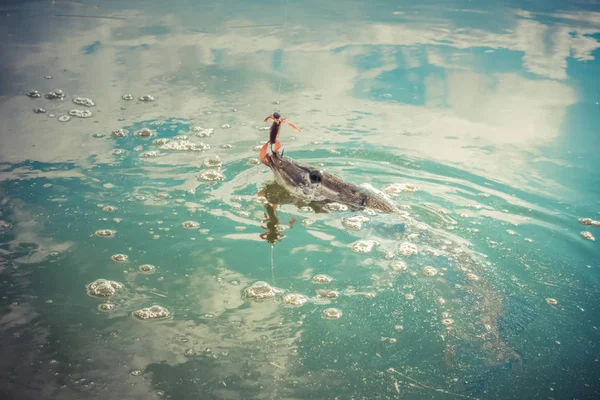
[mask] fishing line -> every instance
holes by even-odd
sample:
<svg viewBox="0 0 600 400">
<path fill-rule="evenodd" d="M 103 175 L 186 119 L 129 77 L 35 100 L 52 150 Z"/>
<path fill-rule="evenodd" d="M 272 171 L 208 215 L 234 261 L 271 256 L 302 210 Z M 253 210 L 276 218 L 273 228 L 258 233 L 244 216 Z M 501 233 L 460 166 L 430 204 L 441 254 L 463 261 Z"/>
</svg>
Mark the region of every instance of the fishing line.
<svg viewBox="0 0 600 400">
<path fill-rule="evenodd" d="M 274 245 L 272 245 L 271 248 L 271 265 L 272 279 L 273 285 L 277 284 L 275 283 L 274 266 Z"/>
<path fill-rule="evenodd" d="M 288 10 L 289 0 L 286 0 L 285 12 L 284 17 L 284 24 L 283 28 L 284 32 L 284 39 L 282 40 L 282 44 L 285 45 L 286 39 L 285 41 L 285 36 L 287 36 L 287 29 Z M 282 76 L 280 73 L 278 92 L 278 97 L 280 97 L 281 92 Z M 285 49 L 285 46 L 282 46 L 283 49 Z M 282 59 L 282 63 L 283 65 L 283 61 Z M 283 58 L 283 53 L 282 56 Z"/>
</svg>

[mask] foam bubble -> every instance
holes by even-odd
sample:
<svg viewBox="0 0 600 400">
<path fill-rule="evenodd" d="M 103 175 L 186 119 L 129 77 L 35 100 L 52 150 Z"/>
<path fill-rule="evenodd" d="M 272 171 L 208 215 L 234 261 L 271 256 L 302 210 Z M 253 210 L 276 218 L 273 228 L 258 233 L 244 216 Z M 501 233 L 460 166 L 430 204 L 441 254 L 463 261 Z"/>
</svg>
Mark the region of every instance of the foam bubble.
<svg viewBox="0 0 600 400">
<path fill-rule="evenodd" d="M 143 128 L 135 132 L 135 134 L 141 137 L 145 138 L 149 138 L 153 136 L 154 136 L 154 134 L 152 130 L 148 128 Z"/>
<path fill-rule="evenodd" d="M 117 306 L 113 303 L 102 303 L 98 305 L 98 310 L 102 312 L 109 312 L 115 309 L 116 307 Z"/>
<path fill-rule="evenodd" d="M 319 275 L 315 275 L 312 279 L 312 282 L 315 284 L 325 284 L 330 283 L 333 279 L 333 278 L 327 275 L 323 274 L 317 274 Z"/>
<path fill-rule="evenodd" d="M 162 146 L 166 144 L 171 140 L 167 138 L 161 138 L 159 139 L 155 139 L 153 142 L 153 144 L 158 146 Z"/>
<path fill-rule="evenodd" d="M 202 143 L 193 143 L 188 140 L 180 140 L 174 138 L 174 140 L 162 145 L 160 148 L 163 150 L 182 151 L 188 151 L 199 152 L 204 151 L 210 149 L 209 145 Z"/>
<path fill-rule="evenodd" d="M 402 261 L 398 260 L 394 260 L 390 265 L 390 269 L 394 271 L 405 271 L 407 268 L 406 263 Z"/>
<path fill-rule="evenodd" d="M 124 263 L 128 261 L 128 256 L 124 254 L 116 254 L 111 256 L 111 259 L 116 262 L 120 263 Z"/>
<path fill-rule="evenodd" d="M 368 221 L 371 220 L 367 217 L 361 215 L 357 215 L 352 217 L 347 217 L 342 220 L 343 225 L 348 229 L 353 230 L 361 230 L 363 227 L 363 223 Z"/>
<path fill-rule="evenodd" d="M 338 291 L 334 289 L 320 289 L 318 290 L 317 291 L 317 297 L 321 298 L 332 299 L 337 299 L 339 295 Z"/>
<path fill-rule="evenodd" d="M 300 294 L 285 294 L 282 299 L 283 304 L 289 307 L 299 307 L 305 304 L 308 300 L 304 295 Z"/>
<path fill-rule="evenodd" d="M 171 314 L 168 309 L 162 306 L 158 305 L 153 305 L 147 308 L 143 308 L 134 312 L 133 311 L 133 316 L 138 319 L 143 320 L 152 320 L 168 318 Z"/>
<path fill-rule="evenodd" d="M 479 279 L 479 278 L 476 274 L 472 273 L 467 273 L 466 275 L 466 279 L 472 281 L 478 281 Z"/>
<path fill-rule="evenodd" d="M 93 116 L 93 113 L 89 110 L 76 109 L 72 109 L 68 112 L 70 116 L 71 116 L 79 118 L 89 118 Z"/>
<path fill-rule="evenodd" d="M 155 101 L 155 97 L 152 95 L 146 94 L 148 95 L 143 95 L 139 97 L 138 98 L 139 101 L 146 102 L 151 102 Z"/>
<path fill-rule="evenodd" d="M 423 270 L 424 275 L 430 277 L 437 275 L 438 271 L 433 267 L 429 266 L 425 266 Z"/>
<path fill-rule="evenodd" d="M 332 212 L 336 212 L 347 211 L 349 207 L 341 203 L 333 202 L 325 205 L 323 208 L 328 211 Z"/>
<path fill-rule="evenodd" d="M 210 137 L 214 133 L 214 129 L 210 128 L 205 128 L 207 129 L 200 129 L 196 134 L 197 137 Z M 192 131 L 194 131 L 193 128 Z"/>
<path fill-rule="evenodd" d="M 441 319 L 443 320 L 441 321 L 443 325 L 448 326 L 452 325 L 454 321 L 452 319 L 448 318 L 443 318 L 445 319 Z"/>
<path fill-rule="evenodd" d="M 213 155 L 215 156 L 210 157 L 203 162 L 204 166 L 208 168 L 217 168 L 221 167 L 222 163 L 222 162 L 219 156 L 217 155 Z"/>
<path fill-rule="evenodd" d="M 182 226 L 186 229 L 194 229 L 199 227 L 200 225 L 198 222 L 194 221 L 186 221 L 182 223 Z"/>
<path fill-rule="evenodd" d="M 322 318 L 327 319 L 334 320 L 338 319 L 342 317 L 342 312 L 339 310 L 335 308 L 328 308 L 322 311 Z"/>
<path fill-rule="evenodd" d="M 108 229 L 103 229 L 105 230 L 97 230 L 95 233 L 96 236 L 106 238 L 111 238 L 115 236 L 116 232 L 116 231 Z"/>
<path fill-rule="evenodd" d="M 127 129 L 121 128 L 120 129 L 112 131 L 111 134 L 113 137 L 122 138 L 127 136 L 129 132 Z"/>
<path fill-rule="evenodd" d="M 41 94 L 36 90 L 34 90 L 26 93 L 26 97 L 27 96 L 31 98 L 41 98 Z"/>
<path fill-rule="evenodd" d="M 213 169 L 209 169 L 202 172 L 199 177 L 202 180 L 211 182 L 224 180 L 224 175 L 217 170 Z"/>
<path fill-rule="evenodd" d="M 150 264 L 144 264 L 139 266 L 139 270 L 143 273 L 146 274 L 152 274 L 154 273 L 156 268 L 154 265 Z"/>
<path fill-rule="evenodd" d="M 0 230 L 7 230 L 11 228 L 12 226 L 11 224 L 5 221 L 1 220 L 0 221 Z"/>
<path fill-rule="evenodd" d="M 377 241 L 373 240 L 359 240 L 351 245 L 351 248 L 353 252 L 358 253 L 368 253 L 372 251 L 375 246 L 379 244 Z"/>
<path fill-rule="evenodd" d="M 123 285 L 121 283 L 104 279 L 99 279 L 95 281 L 90 283 L 86 287 L 88 295 L 95 297 L 101 297 L 101 298 L 113 296 L 119 289 L 123 288 Z"/>
<path fill-rule="evenodd" d="M 583 231 L 585 232 L 581 232 L 581 235 L 584 239 L 592 241 L 595 241 L 595 237 L 593 236 L 591 232 L 587 231 Z"/>
<path fill-rule="evenodd" d="M 510 229 L 506 231 L 509 235 L 515 235 L 517 234 L 514 230 L 510 230 Z"/>
<path fill-rule="evenodd" d="M 557 305 L 558 303 L 559 302 L 555 299 L 551 298 L 546 298 L 545 300 L 547 304 L 552 305 Z"/>
<path fill-rule="evenodd" d="M 62 100 L 64 99 L 66 95 L 65 94 L 62 90 L 58 89 L 57 88 L 54 92 L 50 92 L 45 94 L 45 98 L 51 100 Z"/>
<path fill-rule="evenodd" d="M 303 219 L 301 222 L 303 226 L 307 227 L 312 225 L 314 222 L 314 220 L 308 219 Z"/>
<path fill-rule="evenodd" d="M 276 288 L 271 286 L 267 283 L 263 281 L 257 281 L 249 287 L 245 289 L 244 293 L 246 298 L 254 300 L 265 300 L 273 298 L 277 295 L 284 293 L 283 289 Z"/>
<path fill-rule="evenodd" d="M 222 124 L 221 127 L 223 129 L 227 129 L 231 128 L 231 125 L 227 124 Z"/>
<path fill-rule="evenodd" d="M 383 192 L 390 196 L 397 196 L 403 193 L 412 193 L 417 191 L 419 189 L 413 184 L 409 183 L 397 184 L 391 184 L 383 186 Z"/>
<path fill-rule="evenodd" d="M 74 104 L 81 105 L 87 107 L 92 107 L 96 105 L 94 101 L 92 99 L 83 97 L 74 97 L 72 100 Z"/>
<path fill-rule="evenodd" d="M 407 257 L 418 253 L 418 251 L 417 246 L 411 243 L 405 242 L 406 243 L 402 243 L 398 249 L 398 252 L 403 255 Z"/>
<path fill-rule="evenodd" d="M 71 120 L 71 117 L 68 115 L 62 115 L 58 117 L 58 121 L 63 122 L 67 122 Z"/>
<path fill-rule="evenodd" d="M 309 206 L 302 206 L 298 208 L 299 211 L 305 213 L 312 213 L 314 210 Z"/>
<path fill-rule="evenodd" d="M 591 226 L 600 227 L 600 221 L 597 221 L 590 218 L 581 218 L 580 217 L 579 222 L 585 225 Z"/>
<path fill-rule="evenodd" d="M 230 149 L 234 147 L 230 144 L 224 144 L 220 147 L 224 149 Z"/>
<path fill-rule="evenodd" d="M 33 112 L 38 114 L 42 114 L 46 113 L 46 110 L 42 108 L 35 108 L 34 107 Z"/>
<path fill-rule="evenodd" d="M 133 95 L 129 94 L 126 94 L 122 96 L 122 99 L 127 101 L 132 100 L 134 99 Z"/>
<path fill-rule="evenodd" d="M 143 158 L 151 158 L 158 157 L 160 154 L 160 152 L 155 150 L 150 150 L 152 151 L 148 151 L 140 153 L 139 156 Z"/>
<path fill-rule="evenodd" d="M 414 299 L 414 295 L 412 294 L 407 294 L 404 296 L 406 300 L 412 300 Z"/>
</svg>

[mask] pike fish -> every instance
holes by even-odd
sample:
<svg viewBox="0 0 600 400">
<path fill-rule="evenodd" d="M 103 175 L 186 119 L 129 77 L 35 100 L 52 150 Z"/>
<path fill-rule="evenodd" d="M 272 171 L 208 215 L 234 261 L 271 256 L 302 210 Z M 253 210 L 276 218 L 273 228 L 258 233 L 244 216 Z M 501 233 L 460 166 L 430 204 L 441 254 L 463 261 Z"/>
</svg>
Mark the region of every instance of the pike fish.
<svg viewBox="0 0 600 400">
<path fill-rule="evenodd" d="M 369 185 L 358 186 L 347 182 L 336 176 L 312 166 L 299 163 L 277 152 L 264 155 L 263 162 L 270 167 L 275 177 L 276 182 L 294 197 L 300 200 L 317 204 L 340 203 L 355 211 L 368 208 L 382 212 L 403 214 L 383 192 L 375 189 Z"/>
</svg>

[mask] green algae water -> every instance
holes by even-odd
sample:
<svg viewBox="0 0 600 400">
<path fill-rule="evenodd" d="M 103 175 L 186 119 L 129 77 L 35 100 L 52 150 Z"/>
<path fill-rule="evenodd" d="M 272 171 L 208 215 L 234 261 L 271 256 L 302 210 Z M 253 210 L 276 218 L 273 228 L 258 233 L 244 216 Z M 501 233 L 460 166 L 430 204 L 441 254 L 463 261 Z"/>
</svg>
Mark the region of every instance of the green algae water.
<svg viewBox="0 0 600 400">
<path fill-rule="evenodd" d="M 259 1 L 234 0 L 221 2 L 8 2 L 1 5 L 0 142 L 0 399 L 594 399 L 600 397 L 600 262 L 600 191 L 598 127 L 600 123 L 600 9 L 594 1 L 463 2 Z M 274 182 L 273 173 L 258 160 L 258 151 L 270 133 L 263 119 L 277 110 L 302 130 L 300 134 L 284 125 L 280 138 L 287 156 L 357 185 L 366 184 L 388 196 L 400 212 L 352 211 L 340 203 L 322 207 L 294 198 Z"/>
</svg>

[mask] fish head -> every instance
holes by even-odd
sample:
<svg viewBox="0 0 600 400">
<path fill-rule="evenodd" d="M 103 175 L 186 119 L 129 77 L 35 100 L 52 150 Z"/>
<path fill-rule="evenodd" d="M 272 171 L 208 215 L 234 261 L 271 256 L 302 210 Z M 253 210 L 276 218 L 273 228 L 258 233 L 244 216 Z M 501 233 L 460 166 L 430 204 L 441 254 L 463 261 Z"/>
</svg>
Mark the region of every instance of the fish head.
<svg viewBox="0 0 600 400">
<path fill-rule="evenodd" d="M 324 174 L 321 170 L 297 163 L 285 158 L 277 152 L 266 156 L 269 166 L 273 172 L 277 183 L 294 195 L 303 199 L 313 201 L 318 201 L 326 199 L 320 193 L 322 189 Z"/>
</svg>

